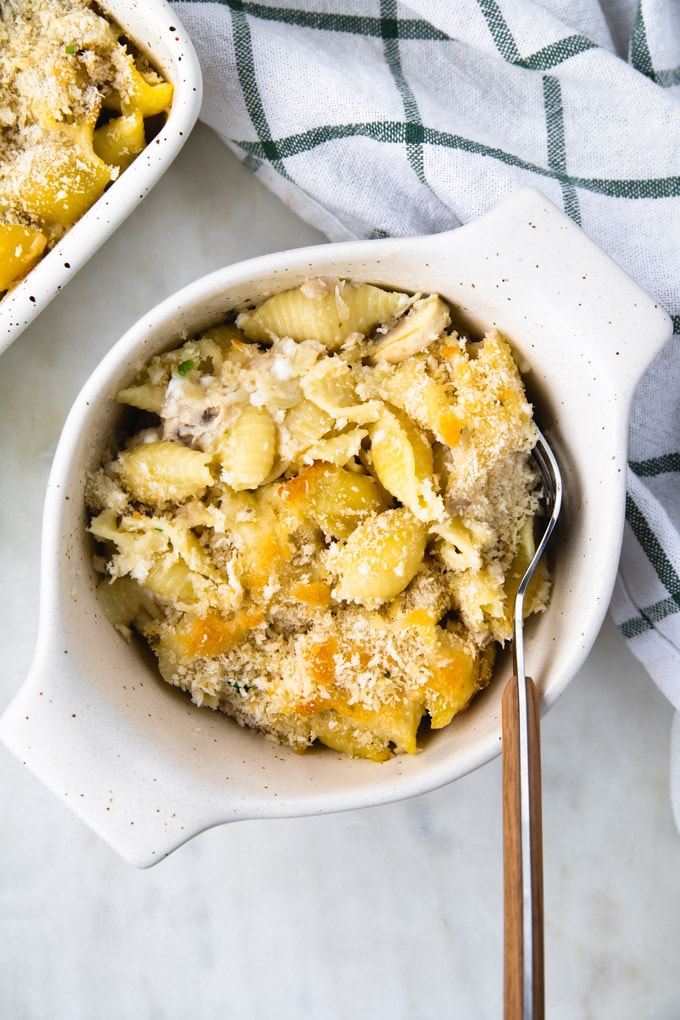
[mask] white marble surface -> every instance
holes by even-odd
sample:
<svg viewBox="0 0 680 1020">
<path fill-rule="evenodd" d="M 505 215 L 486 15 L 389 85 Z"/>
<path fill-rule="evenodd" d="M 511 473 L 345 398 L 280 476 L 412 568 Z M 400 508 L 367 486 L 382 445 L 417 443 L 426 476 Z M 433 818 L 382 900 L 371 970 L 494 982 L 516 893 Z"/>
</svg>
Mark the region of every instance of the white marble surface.
<svg viewBox="0 0 680 1020">
<path fill-rule="evenodd" d="M 249 1020 L 389 1016 L 397 1020 L 500 1017 L 502 985 L 501 771 L 498 761 L 438 792 L 397 804 L 322 818 L 234 824 L 204 833 L 151 871 L 137 871 L 119 858 L 0 746 L 0 1015 L 15 1020 L 179 1020 L 192 1017 Z M 552 1020 L 679 1018 L 680 838 L 672 823 L 667 776 L 671 710 L 608 621 L 586 665 L 543 722 L 543 752 L 547 1007 Z M 0 711 L 5 707 L 29 670 L 37 629 L 40 519 L 50 460 L 70 403 L 100 357 L 147 308 L 190 280 L 228 261 L 322 239 L 262 188 L 209 131 L 199 125 L 180 157 L 149 198 L 27 332 L 2 357 L 0 365 L 0 541 L 2 545 Z"/>
</svg>

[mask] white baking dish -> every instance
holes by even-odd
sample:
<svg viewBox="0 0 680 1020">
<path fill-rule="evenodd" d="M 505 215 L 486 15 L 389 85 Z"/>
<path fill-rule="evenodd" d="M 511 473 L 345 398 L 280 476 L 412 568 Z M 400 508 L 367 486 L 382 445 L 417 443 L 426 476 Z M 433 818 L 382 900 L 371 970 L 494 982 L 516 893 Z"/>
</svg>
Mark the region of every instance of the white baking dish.
<svg viewBox="0 0 680 1020">
<path fill-rule="evenodd" d="M 521 360 L 532 366 L 527 380 L 540 425 L 557 453 L 564 479 L 564 508 L 551 546 L 555 586 L 548 611 L 528 626 L 527 670 L 537 681 L 544 711 L 553 705 L 588 656 L 606 612 L 617 569 L 624 520 L 627 423 L 633 386 L 671 332 L 670 318 L 572 222 L 535 190 L 523 190 L 474 223 L 438 236 L 325 245 L 266 256 L 221 269 L 183 289 L 144 316 L 106 356 L 74 402 L 55 456 L 45 504 L 39 637 L 31 672 L 0 723 L 0 737 L 18 758 L 128 861 L 147 867 L 205 828 L 233 820 L 321 813 L 378 804 L 435 789 L 486 763 L 500 752 L 500 696 L 510 672 L 507 654 L 501 657 L 492 684 L 449 727 L 427 736 L 420 753 L 379 764 L 348 758 L 323 748 L 301 756 L 192 703 L 159 679 L 153 661 L 135 644 L 127 644 L 102 616 L 96 597 L 83 495 L 84 479 L 110 438 L 120 410 L 112 396 L 155 351 L 168 347 L 179 334 L 219 321 L 227 309 L 255 301 L 313 275 L 335 275 L 408 289 L 440 292 L 452 303 L 458 320 L 477 332 L 496 325 L 508 335 Z"/>
<path fill-rule="evenodd" d="M 168 168 L 183 146 L 197 120 L 201 105 L 202 85 L 200 66 L 191 41 L 169 5 L 163 0 L 101 0 L 99 6 L 117 22 L 125 32 L 174 86 L 172 106 L 165 125 L 149 145 L 66 234 L 62 239 L 0 302 L 0 353 L 7 348 L 40 313 L 144 198 Z"/>
</svg>

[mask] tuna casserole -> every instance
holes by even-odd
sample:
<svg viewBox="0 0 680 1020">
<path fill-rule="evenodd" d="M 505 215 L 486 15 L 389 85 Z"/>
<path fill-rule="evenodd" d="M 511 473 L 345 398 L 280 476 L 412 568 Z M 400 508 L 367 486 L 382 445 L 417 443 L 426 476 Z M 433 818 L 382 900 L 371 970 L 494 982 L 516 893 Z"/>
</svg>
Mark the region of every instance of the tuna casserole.
<svg viewBox="0 0 680 1020">
<path fill-rule="evenodd" d="M 514 594 L 534 550 L 533 522 L 541 504 L 539 481 L 529 453 L 537 440 L 532 409 L 507 339 L 495 331 L 474 342 L 453 329 L 449 306 L 438 294 L 410 295 L 356 281 L 312 279 L 191 338 L 179 338 L 174 350 L 156 355 L 115 397 L 129 408 L 127 429 L 87 483 L 87 503 L 103 610 L 124 635 L 140 634 L 153 648 L 164 680 L 188 692 L 197 706 L 208 706 L 299 750 L 318 742 L 353 756 L 382 761 L 395 754 L 416 752 L 419 728 L 444 728 L 490 680 L 496 649 L 511 637 Z M 530 613 L 544 609 L 550 591 L 546 567 L 539 565 L 525 600 Z"/>
<path fill-rule="evenodd" d="M 91 206 L 144 148 L 171 107 L 173 88 L 123 36 L 122 30 L 87 0 L 2 0 L 0 7 L 0 294 L 15 285 Z"/>
</svg>

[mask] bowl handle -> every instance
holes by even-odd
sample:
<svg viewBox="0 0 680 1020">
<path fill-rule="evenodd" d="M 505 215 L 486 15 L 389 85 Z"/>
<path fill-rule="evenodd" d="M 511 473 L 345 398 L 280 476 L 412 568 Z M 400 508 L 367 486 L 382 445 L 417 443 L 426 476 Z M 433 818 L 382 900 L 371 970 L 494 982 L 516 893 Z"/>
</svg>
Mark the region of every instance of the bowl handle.
<svg viewBox="0 0 680 1020">
<path fill-rule="evenodd" d="M 246 801 L 234 805 L 232 818 L 222 802 L 218 813 L 212 804 L 210 790 L 197 802 L 195 784 L 191 789 L 181 763 L 164 761 L 160 778 L 158 759 L 148 746 L 138 743 L 133 754 L 130 733 L 137 730 L 134 719 L 126 719 L 103 702 L 95 689 L 85 702 L 74 703 L 74 689 L 88 690 L 75 680 L 72 668 L 57 659 L 59 644 L 47 656 L 47 643 L 42 640 L 27 678 L 0 720 L 0 739 L 12 754 L 115 851 L 135 867 L 146 868 L 156 864 L 194 836 L 216 824 L 249 816 Z"/>
<path fill-rule="evenodd" d="M 555 329 L 557 319 L 567 349 L 570 337 L 582 349 L 586 343 L 615 393 L 625 398 L 621 407 L 626 408 L 637 382 L 673 332 L 672 321 L 662 307 L 571 219 L 535 187 L 521 188 L 487 213 L 454 231 L 419 239 L 432 262 L 444 260 L 452 247 L 466 251 L 465 280 L 455 279 L 464 311 L 467 300 L 484 328 L 497 313 L 497 295 L 507 293 L 507 303 L 500 328 L 521 338 L 527 321 L 527 309 L 513 301 L 514 291 L 530 283 L 531 302 L 530 319 L 547 332 Z M 495 295 L 486 321 L 480 290 Z"/>
</svg>

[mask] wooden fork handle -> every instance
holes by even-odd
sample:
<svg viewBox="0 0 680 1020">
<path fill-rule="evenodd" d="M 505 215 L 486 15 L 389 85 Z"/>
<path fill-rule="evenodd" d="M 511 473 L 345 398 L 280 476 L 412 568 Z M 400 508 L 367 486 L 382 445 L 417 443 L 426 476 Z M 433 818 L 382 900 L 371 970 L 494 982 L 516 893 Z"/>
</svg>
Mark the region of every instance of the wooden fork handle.
<svg viewBox="0 0 680 1020">
<path fill-rule="evenodd" d="M 544 1020 L 543 876 L 540 748 L 540 711 L 537 690 L 531 678 L 526 678 L 529 782 L 531 917 L 526 932 L 524 916 L 521 815 L 520 710 L 518 678 L 513 676 L 505 689 L 502 700 L 504 921 L 504 1020 Z M 531 988 L 525 986 L 525 955 L 528 951 L 531 955 Z"/>
</svg>

